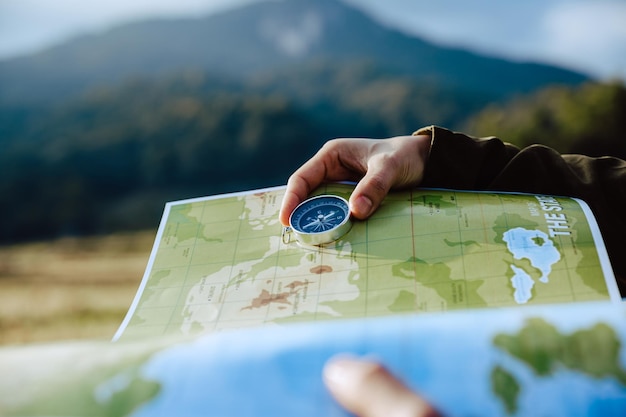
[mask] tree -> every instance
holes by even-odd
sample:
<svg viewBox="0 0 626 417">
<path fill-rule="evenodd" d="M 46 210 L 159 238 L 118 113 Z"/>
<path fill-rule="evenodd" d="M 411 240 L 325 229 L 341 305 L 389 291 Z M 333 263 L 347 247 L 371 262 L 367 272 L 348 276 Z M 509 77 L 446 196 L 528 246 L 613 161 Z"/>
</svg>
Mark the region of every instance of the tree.
<svg viewBox="0 0 626 417">
<path fill-rule="evenodd" d="M 549 146 L 563 153 L 580 153 L 592 156 L 611 155 L 626 159 L 626 95 L 626 88 L 622 82 L 616 81 L 608 83 L 587 83 L 577 88 L 556 86 L 513 100 L 503 106 L 490 106 L 469 120 L 464 130 L 480 136 L 494 135 L 522 147 L 537 143 Z"/>
</svg>

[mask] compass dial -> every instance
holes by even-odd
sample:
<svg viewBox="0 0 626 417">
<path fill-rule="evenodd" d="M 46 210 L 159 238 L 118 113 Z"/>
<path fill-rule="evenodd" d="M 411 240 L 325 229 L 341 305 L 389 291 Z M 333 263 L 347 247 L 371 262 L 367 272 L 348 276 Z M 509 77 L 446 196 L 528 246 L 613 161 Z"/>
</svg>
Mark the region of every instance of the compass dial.
<svg viewBox="0 0 626 417">
<path fill-rule="evenodd" d="M 304 201 L 293 211 L 290 217 L 290 225 L 295 234 L 297 240 L 302 243 L 314 245 L 329 243 L 338 239 L 350 230 L 351 226 L 348 202 L 343 198 L 333 195 L 320 195 Z"/>
</svg>

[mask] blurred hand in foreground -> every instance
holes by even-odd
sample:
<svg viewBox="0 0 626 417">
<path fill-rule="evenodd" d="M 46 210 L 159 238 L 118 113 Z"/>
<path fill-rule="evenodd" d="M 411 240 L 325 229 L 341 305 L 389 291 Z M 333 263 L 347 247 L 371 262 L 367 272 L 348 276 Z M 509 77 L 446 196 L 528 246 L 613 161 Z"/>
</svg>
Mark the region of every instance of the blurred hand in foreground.
<svg viewBox="0 0 626 417">
<path fill-rule="evenodd" d="M 323 371 L 324 382 L 332 395 L 343 408 L 359 417 L 440 417 L 441 415 L 422 398 L 410 390 L 400 381 L 390 374 L 388 370 L 376 362 L 339 356 L 330 359 L 326 364 Z"/>
<path fill-rule="evenodd" d="M 280 212 L 280 220 L 284 225 L 288 225 L 290 215 L 297 205 L 306 199 L 311 192 L 325 181 L 359 181 L 349 200 L 351 214 L 358 219 L 366 219 L 375 211 L 390 189 L 417 186 L 422 179 L 425 165 L 430 149 L 431 136 L 425 135 L 416 136 L 400 136 L 387 139 L 336 139 L 328 141 L 315 155 L 292 174 L 288 181 Z"/>
</svg>

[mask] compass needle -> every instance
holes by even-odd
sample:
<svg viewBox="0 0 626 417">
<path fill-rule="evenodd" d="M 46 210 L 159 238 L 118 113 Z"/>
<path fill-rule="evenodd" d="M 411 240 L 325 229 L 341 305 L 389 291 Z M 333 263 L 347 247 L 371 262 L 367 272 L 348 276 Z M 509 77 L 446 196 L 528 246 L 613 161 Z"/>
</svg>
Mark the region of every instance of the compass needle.
<svg viewBox="0 0 626 417">
<path fill-rule="evenodd" d="M 327 215 L 323 217 L 322 221 L 324 221 L 332 219 L 332 215 L 333 217 L 336 213 L 335 211 L 331 211 L 331 212 L 327 214 Z"/>
<path fill-rule="evenodd" d="M 316 226 L 319 222 L 318 221 L 314 221 L 312 222 L 307 224 L 303 226 L 303 230 L 304 229 Z"/>
</svg>

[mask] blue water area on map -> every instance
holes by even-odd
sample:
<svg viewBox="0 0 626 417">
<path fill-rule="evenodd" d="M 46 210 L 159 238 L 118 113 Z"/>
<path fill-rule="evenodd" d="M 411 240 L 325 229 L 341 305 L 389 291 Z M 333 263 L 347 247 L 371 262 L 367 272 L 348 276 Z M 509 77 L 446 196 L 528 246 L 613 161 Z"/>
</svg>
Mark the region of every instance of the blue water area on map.
<svg viewBox="0 0 626 417">
<path fill-rule="evenodd" d="M 516 400 L 516 415 L 589 416 L 624 416 L 626 411 L 626 386 L 610 376 L 595 378 L 564 367 L 557 368 L 551 375 L 539 376 L 526 364 L 492 344 L 496 334 L 516 334 L 531 317 L 540 317 L 564 335 L 602 322 L 611 325 L 622 344 L 616 364 L 626 370 L 624 308 L 606 303 L 583 303 L 565 306 L 521 308 L 438 314 L 407 315 L 369 320 L 341 321 L 233 331 L 204 336 L 189 343 L 173 347 L 156 355 L 144 366 L 143 375 L 161 382 L 161 394 L 134 414 L 138 416 L 204 415 L 219 416 L 348 416 L 332 400 L 322 384 L 321 371 L 326 360 L 339 352 L 377 358 L 449 416 L 492 415 L 507 415 L 502 399 L 496 396 L 491 385 L 491 373 L 496 365 L 508 370 L 518 381 L 522 389 Z"/>
</svg>

